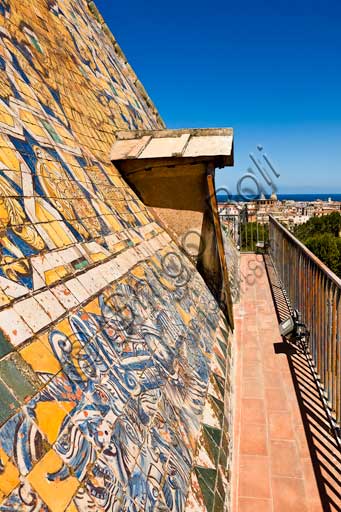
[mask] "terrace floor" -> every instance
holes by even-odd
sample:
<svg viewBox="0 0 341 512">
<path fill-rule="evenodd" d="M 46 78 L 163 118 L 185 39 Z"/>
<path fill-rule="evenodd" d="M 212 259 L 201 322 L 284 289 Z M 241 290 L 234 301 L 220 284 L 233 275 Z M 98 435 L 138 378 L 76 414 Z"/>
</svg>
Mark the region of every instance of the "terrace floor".
<svg viewBox="0 0 341 512">
<path fill-rule="evenodd" d="M 279 331 L 277 314 L 281 312 L 280 298 L 274 302 L 265 265 L 253 254 L 242 255 L 242 275 L 249 276 L 250 284 L 243 283 L 241 301 L 235 308 L 236 334 L 235 417 L 233 477 L 233 512 L 336 512 L 341 510 L 341 459 L 337 444 L 333 436 L 305 355 L 292 346 L 282 341 Z M 258 266 L 257 275 L 249 268 L 254 268 L 256 262 Z M 275 296 L 279 297 L 279 290 L 274 285 Z M 274 279 L 270 268 L 269 274 L 273 285 Z M 252 285 L 252 275 L 255 281 Z"/>
</svg>

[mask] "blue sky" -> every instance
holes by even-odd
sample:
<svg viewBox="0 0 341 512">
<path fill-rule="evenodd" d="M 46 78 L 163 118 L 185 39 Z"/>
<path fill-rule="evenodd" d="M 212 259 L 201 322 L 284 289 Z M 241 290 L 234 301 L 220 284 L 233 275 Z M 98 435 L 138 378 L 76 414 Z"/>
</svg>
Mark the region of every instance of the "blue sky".
<svg viewBox="0 0 341 512">
<path fill-rule="evenodd" d="M 337 192 L 341 194 L 341 3 L 337 1 L 298 0 L 276 1 L 174 0 L 170 2 L 130 0 L 115 2 L 107 0 L 97 0 L 96 3 L 126 55 L 169 128 L 196 127 L 233 127 L 235 131 L 235 168 L 217 171 L 217 184 L 233 190 L 237 181 L 247 170 L 250 165 L 248 154 L 256 151 L 256 145 L 261 144 L 282 176 L 276 181 L 280 192 Z"/>
</svg>

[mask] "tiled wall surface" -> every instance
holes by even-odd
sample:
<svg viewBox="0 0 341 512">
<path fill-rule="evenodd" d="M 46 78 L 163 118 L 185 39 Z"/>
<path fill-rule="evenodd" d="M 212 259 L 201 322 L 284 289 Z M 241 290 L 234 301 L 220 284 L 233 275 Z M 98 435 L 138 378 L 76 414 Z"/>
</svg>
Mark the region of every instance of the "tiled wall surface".
<svg viewBox="0 0 341 512">
<path fill-rule="evenodd" d="M 116 129 L 161 128 L 163 123 L 90 2 L 90 10 L 86 0 L 0 0 L 0 435 L 0 511 L 50 512 L 101 511 L 223 511 L 229 476 L 230 386 L 230 337 L 226 322 L 202 279 L 122 179 L 108 158 Z"/>
</svg>

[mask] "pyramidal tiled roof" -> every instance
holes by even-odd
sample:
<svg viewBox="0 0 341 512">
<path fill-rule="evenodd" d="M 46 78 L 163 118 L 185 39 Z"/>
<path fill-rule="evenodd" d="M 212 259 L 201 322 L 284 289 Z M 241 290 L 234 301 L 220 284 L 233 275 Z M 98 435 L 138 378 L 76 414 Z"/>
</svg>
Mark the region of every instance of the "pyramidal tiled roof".
<svg viewBox="0 0 341 512">
<path fill-rule="evenodd" d="M 171 510 L 220 510 L 228 491 L 229 431 L 230 427 L 228 385 L 231 357 L 229 329 L 222 313 L 198 272 L 127 184 L 110 160 L 110 150 L 117 139 L 115 133 L 124 130 L 163 130 L 163 122 L 93 4 L 84 0 L 0 0 L 0 406 L 0 511 L 61 512 Z M 200 136 L 188 134 L 194 155 Z M 199 461 L 197 454 L 201 441 L 207 454 Z M 175 267 L 186 276 L 186 281 L 173 272 Z M 223 152 L 229 152 L 229 134 Z"/>
</svg>

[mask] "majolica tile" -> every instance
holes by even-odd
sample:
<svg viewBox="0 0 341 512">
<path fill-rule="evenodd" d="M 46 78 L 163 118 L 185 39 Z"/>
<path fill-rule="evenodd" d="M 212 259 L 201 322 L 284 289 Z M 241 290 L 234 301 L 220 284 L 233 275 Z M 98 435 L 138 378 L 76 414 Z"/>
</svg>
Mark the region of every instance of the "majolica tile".
<svg viewBox="0 0 341 512">
<path fill-rule="evenodd" d="M 25 402 L 37 392 L 40 385 L 40 383 L 35 374 L 22 358 L 17 353 L 13 353 L 0 360 L 0 377 L 20 403 L 21 402 Z"/>
<path fill-rule="evenodd" d="M 97 462 L 93 467 L 91 472 L 84 483 L 84 487 L 87 493 L 95 504 L 98 510 L 101 510 L 107 508 L 114 510 L 120 510 L 119 506 L 125 493 L 121 485 L 114 476 L 108 467 Z"/>
<path fill-rule="evenodd" d="M 186 512 L 207 512 L 206 506 L 203 497 L 202 493 L 195 471 L 192 471 L 189 492 L 186 503 Z"/>
<path fill-rule="evenodd" d="M 68 468 L 54 450 L 50 450 L 34 467 L 32 471 L 28 474 L 27 479 L 31 486 L 38 494 L 52 512 L 63 512 L 75 494 L 79 486 L 79 481 L 73 476 Z"/>
<path fill-rule="evenodd" d="M 0 512 L 11 512 L 15 511 L 26 512 L 32 512 L 32 504 L 34 504 L 36 510 L 40 512 L 49 512 L 48 507 L 43 502 L 40 497 L 35 490 L 33 490 L 31 486 L 26 479 L 22 479 L 19 484 L 8 497 L 0 505 Z"/>
<path fill-rule="evenodd" d="M 90 496 L 90 495 L 83 486 L 79 487 L 75 496 L 71 503 L 68 507 L 65 512 L 92 512 L 97 509 L 94 500 Z"/>
<path fill-rule="evenodd" d="M 6 335 L 2 329 L 0 329 L 0 358 L 1 358 L 12 351 L 14 349 L 13 348 L 9 342 L 8 336 Z"/>
<path fill-rule="evenodd" d="M 206 424 L 218 429 L 222 429 L 223 416 L 223 412 L 220 408 L 215 401 L 213 396 L 209 395 L 206 400 L 203 412 L 202 421 Z"/>
<path fill-rule="evenodd" d="M 6 386 L 0 378 L 0 399 L 1 403 L 0 414 L 0 426 L 8 419 L 12 416 L 19 407 L 19 403 L 14 396 Z"/>
<path fill-rule="evenodd" d="M 207 426 L 203 423 L 200 436 L 198 440 L 198 454 L 196 458 L 196 465 L 212 469 L 216 467 L 218 463 L 221 438 L 221 430 Z"/>
<path fill-rule="evenodd" d="M 0 329 L 2 332 L 4 337 L 9 340 L 14 347 L 18 346 L 28 339 L 33 336 L 33 332 L 20 316 L 14 309 L 10 308 L 6 308 L 6 310 L 0 311 Z"/>
<path fill-rule="evenodd" d="M 217 339 L 217 340 L 219 344 L 219 346 L 225 357 L 227 356 L 227 348 L 226 341 L 223 341 L 218 338 Z"/>
<path fill-rule="evenodd" d="M 42 307 L 49 317 L 51 321 L 55 321 L 65 313 L 65 309 L 52 293 L 52 292 L 48 290 L 35 295 L 36 300 Z"/>
<path fill-rule="evenodd" d="M 37 461 L 39 461 L 49 448 L 48 444 L 42 433 L 38 429 L 37 425 L 26 415 L 22 412 L 11 417 L 0 429 L 0 447 L 12 461 L 21 475 L 27 475 Z"/>
<path fill-rule="evenodd" d="M 81 390 L 62 374 L 61 372 L 31 400 L 25 407 L 25 412 L 37 425 L 39 429 L 46 437 L 50 443 L 54 443 L 63 429 L 68 416 L 72 410 L 76 407 L 82 396 Z"/>
<path fill-rule="evenodd" d="M 14 305 L 14 310 L 24 321 L 30 328 L 33 332 L 37 332 L 48 325 L 52 321 L 40 305 L 37 300 L 32 297 L 19 302 Z"/>
<path fill-rule="evenodd" d="M 207 512 L 212 512 L 214 504 L 214 497 L 216 477 L 216 469 L 210 469 L 195 467 L 196 476 L 201 490 L 202 495 L 206 508 Z"/>
<path fill-rule="evenodd" d="M 65 428 L 60 432 L 56 441 L 53 447 L 54 450 L 68 467 L 72 470 L 72 474 L 75 475 L 80 482 L 85 478 L 90 466 L 97 460 L 97 454 L 95 448 L 91 443 L 72 422 L 68 421 L 65 425 Z"/>
<path fill-rule="evenodd" d="M 60 363 L 52 351 L 47 335 L 43 335 L 37 338 L 36 338 L 30 343 L 25 345 L 19 352 L 21 356 L 36 374 L 39 380 L 43 383 L 45 383 L 52 379 L 61 369 Z"/>
<path fill-rule="evenodd" d="M 1 470 L 0 475 L 0 497 L 2 494 L 2 497 L 8 496 L 19 483 L 20 482 L 19 475 L 19 471 L 10 459 L 3 449 L 0 448 L 0 466 Z"/>
<path fill-rule="evenodd" d="M 216 492 L 215 495 L 214 503 L 213 512 L 224 512 L 226 511 L 225 504 L 225 493 L 222 497 L 219 492 Z"/>
<path fill-rule="evenodd" d="M 79 301 L 72 293 L 64 284 L 59 284 L 51 288 L 51 292 L 56 298 L 64 308 L 69 310 L 79 305 Z"/>
<path fill-rule="evenodd" d="M 0 104 L 0 189 L 6 200 L 1 208 L 2 248 L 0 256 L 0 419 L 0 444 L 9 484 L 0 483 L 0 510 L 31 512 L 34 503 L 35 512 L 182 511 L 185 507 L 194 455 L 204 449 L 215 472 L 217 462 L 229 465 L 229 400 L 225 399 L 225 370 L 231 366 L 228 327 L 205 283 L 113 167 L 108 157 L 116 129 L 158 128 L 162 127 L 135 84 L 136 80 L 95 20 L 84 1 L 34 2 L 13 0 L 0 8 L 6 36 L 0 42 L 1 93 Z M 192 481 L 207 487 L 193 498 L 199 512 L 212 508 L 210 474 L 198 477 L 192 471 Z M 168 275 L 162 263 L 170 250 L 179 256 L 182 270 L 179 276 Z M 221 404 L 225 401 L 224 439 L 218 455 L 219 431 L 222 421 Z M 56 33 L 61 46 L 58 59 L 53 58 Z M 18 42 L 18 27 L 28 49 Z M 218 497 L 213 506 L 220 506 Z"/>
<path fill-rule="evenodd" d="M 208 393 L 213 396 L 219 399 L 223 399 L 224 397 L 224 388 L 223 388 L 222 392 L 218 382 L 215 377 L 214 373 L 211 373 L 210 375 L 208 389 Z M 222 382 L 224 382 L 222 378 Z"/>
</svg>

